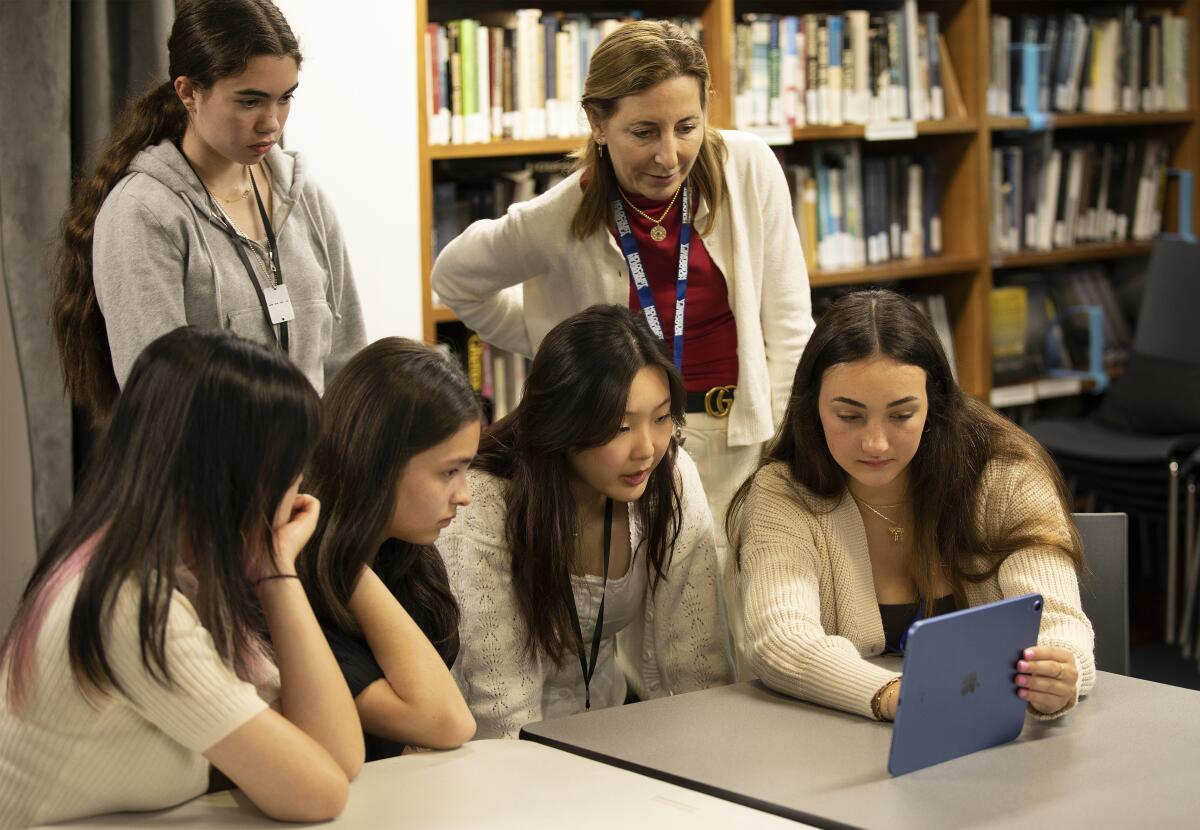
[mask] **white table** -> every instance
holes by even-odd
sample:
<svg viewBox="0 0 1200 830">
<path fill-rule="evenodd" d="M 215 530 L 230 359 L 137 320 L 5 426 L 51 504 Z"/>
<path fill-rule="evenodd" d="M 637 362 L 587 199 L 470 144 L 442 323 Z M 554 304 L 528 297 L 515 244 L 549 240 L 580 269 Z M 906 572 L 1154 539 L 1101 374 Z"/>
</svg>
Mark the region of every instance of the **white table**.
<svg viewBox="0 0 1200 830">
<path fill-rule="evenodd" d="M 1018 830 L 1083 828 L 1200 827 L 1200 692 L 1100 672 L 1093 694 L 1059 722 L 1028 721 L 1019 740 L 895 778 L 886 772 L 891 726 L 773 693 L 755 681 L 531 724 L 522 729 L 522 737 L 820 827 L 943 830 L 982 827 Z"/>
<path fill-rule="evenodd" d="M 321 828 L 422 828 L 487 828 L 491 830 L 569 827 L 573 830 L 618 830 L 651 826 L 656 830 L 765 830 L 803 826 L 773 815 L 527 741 L 487 740 L 472 742 L 457 750 L 414 754 L 368 764 L 351 787 L 348 805 L 341 816 Z M 170 810 L 151 813 L 120 813 L 45 827 L 114 829 L 145 828 L 245 830 L 288 826 L 267 819 L 238 791 L 209 794 Z"/>
</svg>

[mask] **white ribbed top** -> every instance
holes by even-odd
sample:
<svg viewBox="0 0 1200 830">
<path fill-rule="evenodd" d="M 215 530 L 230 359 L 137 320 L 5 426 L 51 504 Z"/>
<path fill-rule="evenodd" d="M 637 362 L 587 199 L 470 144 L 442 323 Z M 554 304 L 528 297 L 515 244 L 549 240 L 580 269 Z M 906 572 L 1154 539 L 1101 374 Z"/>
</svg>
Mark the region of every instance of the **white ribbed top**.
<svg viewBox="0 0 1200 830">
<path fill-rule="evenodd" d="M 870 701 L 877 690 L 896 674 L 865 660 L 883 653 L 885 641 L 861 514 L 850 497 L 827 499 L 806 495 L 812 510 L 799 497 L 801 490 L 783 463 L 775 462 L 757 472 L 742 515 L 741 578 L 748 659 L 754 671 L 770 687 L 795 697 L 871 717 Z M 1077 577 L 1067 555 L 1049 547 L 1024 548 L 1008 556 L 994 578 L 981 583 L 967 583 L 966 594 L 970 606 L 1035 592 L 1043 594 L 1044 606 L 1038 644 L 1064 647 L 1074 653 L 1079 673 L 1078 692 L 1085 695 L 1095 683 L 1092 626 L 1082 611 Z M 980 522 L 995 539 L 1016 528 L 1038 528 L 1050 533 L 1062 533 L 1067 523 L 1050 482 L 1028 465 L 1015 467 L 992 463 L 985 474 L 981 490 Z"/>
<path fill-rule="evenodd" d="M 222 661 L 191 603 L 179 591 L 172 596 L 166 642 L 167 665 L 174 685 L 166 689 L 148 674 L 141 663 L 137 619 L 138 588 L 131 580 L 119 593 L 105 644 L 109 661 L 125 692 L 85 695 L 76 683 L 68 660 L 68 629 L 80 579 L 67 583 L 48 611 L 37 640 L 34 667 L 20 716 L 9 710 L 6 695 L 0 694 L 0 827 L 20 827 L 121 810 L 163 809 L 201 794 L 207 789 L 209 765 L 201 754 L 268 707 L 253 685 L 238 678 L 230 667 Z M 7 688 L 9 667 L 0 672 L 0 691 Z"/>
</svg>

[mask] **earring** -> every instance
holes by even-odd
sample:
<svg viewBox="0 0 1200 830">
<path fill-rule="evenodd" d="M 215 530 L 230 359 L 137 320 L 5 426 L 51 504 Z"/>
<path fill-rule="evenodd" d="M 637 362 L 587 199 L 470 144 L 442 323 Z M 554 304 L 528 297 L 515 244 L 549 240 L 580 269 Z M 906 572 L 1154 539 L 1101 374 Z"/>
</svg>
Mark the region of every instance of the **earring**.
<svg viewBox="0 0 1200 830">
<path fill-rule="evenodd" d="M 604 144 L 600 142 L 597 142 L 597 147 L 599 156 L 602 160 L 604 153 Z"/>
</svg>

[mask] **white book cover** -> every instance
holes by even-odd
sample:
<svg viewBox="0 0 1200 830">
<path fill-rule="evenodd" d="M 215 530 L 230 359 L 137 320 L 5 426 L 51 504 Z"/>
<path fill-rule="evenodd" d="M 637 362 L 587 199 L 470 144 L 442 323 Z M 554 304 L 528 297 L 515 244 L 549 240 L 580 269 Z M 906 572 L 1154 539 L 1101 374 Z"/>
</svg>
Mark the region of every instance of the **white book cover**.
<svg viewBox="0 0 1200 830">
<path fill-rule="evenodd" d="M 954 379 L 957 380 L 956 357 L 952 328 L 944 295 L 938 293 L 927 295 L 925 299 L 930 319 L 942 345 Z"/>
<path fill-rule="evenodd" d="M 924 237 L 922 208 L 923 194 L 923 171 L 920 164 L 912 163 L 908 168 L 907 241 L 910 246 L 906 255 L 910 258 L 922 258 L 924 250 Z"/>
<path fill-rule="evenodd" d="M 795 117 L 794 126 L 801 127 L 808 125 L 807 100 L 807 88 L 808 84 L 807 71 L 807 46 L 802 21 L 798 21 L 796 33 L 796 59 L 795 76 L 796 82 L 794 107 Z"/>
<path fill-rule="evenodd" d="M 779 30 L 780 38 L 779 83 L 779 123 L 791 126 L 795 125 L 796 65 L 796 55 L 792 51 L 793 45 L 784 41 L 790 34 L 781 21 Z"/>
<path fill-rule="evenodd" d="M 1057 206 L 1061 168 L 1061 149 L 1052 149 L 1043 168 L 1042 183 L 1042 195 L 1038 209 L 1038 231 L 1036 248 L 1040 250 L 1051 250 L 1053 246 L 1053 235 Z"/>
<path fill-rule="evenodd" d="M 1079 220 L 1081 187 L 1085 151 L 1081 148 L 1077 147 L 1069 150 L 1068 175 L 1066 193 L 1066 202 L 1061 240 L 1056 239 L 1056 247 L 1067 247 L 1075 244 Z"/>
<path fill-rule="evenodd" d="M 751 123 L 755 125 L 769 125 L 769 71 L 768 56 L 770 45 L 770 26 L 768 22 L 756 19 L 751 25 L 752 42 L 751 57 L 751 96 L 752 108 Z"/>
</svg>

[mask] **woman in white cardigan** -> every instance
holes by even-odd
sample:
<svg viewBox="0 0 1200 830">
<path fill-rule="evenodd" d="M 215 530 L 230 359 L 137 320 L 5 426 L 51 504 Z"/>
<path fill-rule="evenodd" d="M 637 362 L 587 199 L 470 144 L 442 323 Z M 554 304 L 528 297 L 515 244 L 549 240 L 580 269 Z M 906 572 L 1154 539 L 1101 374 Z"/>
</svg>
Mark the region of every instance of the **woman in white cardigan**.
<svg viewBox="0 0 1200 830">
<path fill-rule="evenodd" d="M 502 219 L 477 221 L 444 249 L 434 266 L 432 281 L 439 298 L 484 339 L 506 349 L 531 356 L 550 328 L 572 314 L 597 303 L 627 305 L 644 313 L 675 352 L 688 395 L 684 447 L 697 464 L 714 516 L 722 516 L 734 490 L 754 469 L 762 442 L 771 436 L 783 415 L 794 368 L 813 327 L 808 279 L 784 172 L 766 143 L 752 134 L 718 131 L 706 125 L 710 80 L 705 55 L 698 43 L 675 25 L 659 20 L 627 24 L 605 38 L 592 56 L 581 103 L 591 125 L 591 135 L 576 154 L 577 170 L 557 186 L 531 201 L 513 205 Z M 724 532 L 717 527 L 718 557 L 725 564 Z"/>
<path fill-rule="evenodd" d="M 965 395 L 955 382 L 932 326 L 914 305 L 893 292 L 875 290 L 846 295 L 824 314 L 799 365 L 783 429 L 767 448 L 761 467 L 735 496 L 729 515 L 730 538 L 736 538 L 745 605 L 746 649 L 752 667 L 768 686 L 803 699 L 886 720 L 894 719 L 902 683 L 899 675 L 865 659 L 887 652 L 902 652 L 905 633 L 913 619 L 1029 593 L 1042 593 L 1045 602 L 1038 639 L 1013 663 L 1014 693 L 1026 701 L 1036 718 L 1065 714 L 1095 683 L 1092 627 L 1081 609 L 1078 580 L 1083 556 L 1057 469 L 1033 439 L 991 409 Z"/>
<path fill-rule="evenodd" d="M 471 477 L 472 501 L 441 536 L 439 546 L 461 613 L 459 654 L 453 670 L 477 723 L 478 738 L 514 737 L 526 723 L 624 703 L 629 685 L 641 699 L 725 684 L 734 679 L 715 556 L 712 521 L 694 465 L 676 450 L 675 430 L 682 417 L 683 389 L 677 371 L 646 326 L 627 307 L 601 306 L 579 313 L 551 330 L 533 362 L 520 406 L 486 432 Z"/>
</svg>

